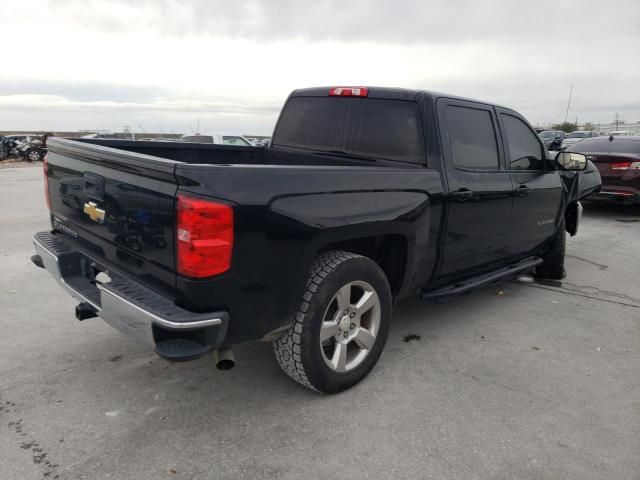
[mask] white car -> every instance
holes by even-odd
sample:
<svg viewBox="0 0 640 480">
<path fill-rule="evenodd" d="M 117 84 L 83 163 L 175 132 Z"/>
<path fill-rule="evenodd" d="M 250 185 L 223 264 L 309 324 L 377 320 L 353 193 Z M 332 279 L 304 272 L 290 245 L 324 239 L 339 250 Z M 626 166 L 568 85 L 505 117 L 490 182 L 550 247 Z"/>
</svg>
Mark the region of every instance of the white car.
<svg viewBox="0 0 640 480">
<path fill-rule="evenodd" d="M 564 139 L 562 143 L 562 149 L 574 144 L 585 138 L 590 138 L 598 136 L 598 132 L 594 131 L 575 131 L 568 134 Z"/>
<path fill-rule="evenodd" d="M 183 135 L 180 139 L 180 143 L 200 143 L 215 144 L 239 146 L 254 146 L 246 138 L 241 135 L 225 135 L 217 133 L 194 133 L 196 134 Z"/>
<path fill-rule="evenodd" d="M 630 136 L 633 134 L 629 131 L 611 131 L 609 134 L 609 135 L 614 136 Z"/>
</svg>

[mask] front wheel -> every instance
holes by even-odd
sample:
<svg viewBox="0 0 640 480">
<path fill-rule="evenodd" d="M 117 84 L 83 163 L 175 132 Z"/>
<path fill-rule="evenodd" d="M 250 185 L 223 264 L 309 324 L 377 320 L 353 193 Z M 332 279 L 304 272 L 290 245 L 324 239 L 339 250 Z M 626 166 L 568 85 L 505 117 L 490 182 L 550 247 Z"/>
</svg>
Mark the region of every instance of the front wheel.
<svg viewBox="0 0 640 480">
<path fill-rule="evenodd" d="M 39 161 L 42 159 L 42 155 L 40 151 L 36 149 L 31 149 L 26 152 L 26 153 L 25 157 L 30 161 Z"/>
<path fill-rule="evenodd" d="M 563 219 L 547 250 L 542 256 L 543 262 L 535 268 L 535 272 L 536 276 L 543 279 L 561 280 L 566 277 L 566 272 L 564 267 L 566 244 L 566 234 L 565 223 Z"/>
<path fill-rule="evenodd" d="M 387 279 L 383 271 L 373 260 L 353 253 L 341 251 L 328 251 L 320 254 L 316 257 L 306 285 L 306 290 L 292 326 L 274 344 L 274 349 L 279 366 L 294 380 L 309 388 L 325 393 L 336 393 L 352 387 L 366 377 L 379 359 L 387 339 L 391 314 L 392 297 Z"/>
</svg>

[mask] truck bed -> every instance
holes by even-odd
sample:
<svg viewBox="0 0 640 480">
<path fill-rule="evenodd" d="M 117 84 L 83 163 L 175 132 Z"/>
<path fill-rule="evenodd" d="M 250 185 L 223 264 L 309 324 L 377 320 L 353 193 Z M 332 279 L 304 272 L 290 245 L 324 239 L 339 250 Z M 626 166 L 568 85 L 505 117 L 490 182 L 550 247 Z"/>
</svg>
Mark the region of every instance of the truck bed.
<svg viewBox="0 0 640 480">
<path fill-rule="evenodd" d="M 302 150 L 297 151 L 259 147 L 250 147 L 207 144 L 101 139 L 72 139 L 50 138 L 49 143 L 59 150 L 64 149 L 71 153 L 86 153 L 95 152 L 97 147 L 105 147 L 113 150 L 98 149 L 104 154 L 116 155 L 115 149 L 119 157 L 137 164 L 141 154 L 145 156 L 145 166 L 155 159 L 162 159 L 180 163 L 193 164 L 220 165 L 314 165 L 341 166 L 350 165 L 357 166 L 376 165 L 397 166 L 397 162 L 357 160 L 335 156 L 307 153 Z"/>
</svg>

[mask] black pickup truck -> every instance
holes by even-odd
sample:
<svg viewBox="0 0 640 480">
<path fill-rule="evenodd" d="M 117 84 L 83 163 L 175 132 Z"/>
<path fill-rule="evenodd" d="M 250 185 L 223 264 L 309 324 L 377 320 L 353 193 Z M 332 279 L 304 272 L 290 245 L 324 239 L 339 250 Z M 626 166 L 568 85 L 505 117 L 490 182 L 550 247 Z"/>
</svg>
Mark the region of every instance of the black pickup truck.
<svg viewBox="0 0 640 480">
<path fill-rule="evenodd" d="M 75 311 L 79 320 L 98 316 L 119 330 L 148 344 L 162 357 L 173 361 L 190 360 L 214 351 L 221 369 L 233 366 L 232 345 L 251 340 L 272 340 L 278 363 L 289 376 L 309 388 L 328 393 L 342 391 L 363 379 L 375 365 L 386 342 L 394 301 L 414 294 L 429 299 L 453 295 L 526 271 L 545 277 L 561 278 L 564 274 L 565 234 L 576 234 L 581 211 L 578 200 L 600 189 L 599 172 L 579 153 L 562 153 L 554 160 L 524 117 L 507 108 L 431 92 L 390 88 L 330 87 L 295 90 L 286 101 L 268 148 L 135 141 L 51 139 L 44 167 L 46 194 L 51 216 L 51 230 L 35 234 L 33 263 L 48 270 L 65 290 L 80 302 Z"/>
</svg>

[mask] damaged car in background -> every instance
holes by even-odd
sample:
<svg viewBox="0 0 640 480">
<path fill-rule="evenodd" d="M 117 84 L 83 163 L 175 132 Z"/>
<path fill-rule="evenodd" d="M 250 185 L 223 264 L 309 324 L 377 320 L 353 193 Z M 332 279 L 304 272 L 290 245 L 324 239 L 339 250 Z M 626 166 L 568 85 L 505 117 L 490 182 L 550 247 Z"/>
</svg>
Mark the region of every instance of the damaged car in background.
<svg viewBox="0 0 640 480">
<path fill-rule="evenodd" d="M 23 159 L 30 162 L 42 160 L 47 152 L 46 141 L 51 134 L 40 135 L 34 134 L 13 134 L 0 137 L 0 160 L 11 159 Z"/>
</svg>

